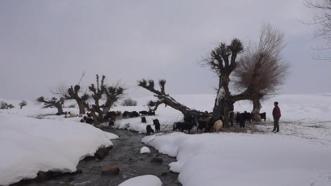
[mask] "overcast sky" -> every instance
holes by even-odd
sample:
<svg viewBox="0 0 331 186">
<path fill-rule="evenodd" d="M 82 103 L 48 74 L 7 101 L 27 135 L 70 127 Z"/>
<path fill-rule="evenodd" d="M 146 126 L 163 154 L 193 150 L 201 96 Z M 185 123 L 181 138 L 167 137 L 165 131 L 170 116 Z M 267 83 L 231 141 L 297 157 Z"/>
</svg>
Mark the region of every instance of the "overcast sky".
<svg viewBox="0 0 331 186">
<path fill-rule="evenodd" d="M 277 28 L 285 34 L 286 46 L 282 54 L 284 61 L 290 64 L 290 73 L 280 93 L 318 93 L 331 92 L 331 63 L 323 62 L 313 59 L 318 53 L 314 48 L 319 45 L 314 37 L 314 32 L 318 26 L 306 24 L 310 22 L 315 12 L 305 6 L 303 0 L 191 0 L 133 0 L 129 1 L 93 0 L 0 0 L 0 97 L 10 99 L 33 99 L 42 95 L 50 95 L 49 91 L 59 86 L 78 83 L 81 76 L 85 73 L 81 83 L 85 85 L 90 84 L 94 79 L 96 73 L 105 74 L 110 83 L 120 82 L 125 87 L 129 89 L 129 95 L 135 95 L 150 94 L 135 85 L 137 81 L 142 78 L 167 79 L 167 90 L 172 93 L 182 94 L 187 93 L 213 93 L 217 82 L 216 76 L 206 67 L 202 67 L 201 63 L 209 54 L 211 50 L 221 41 L 229 42 L 234 37 L 241 39 L 245 46 L 250 42 L 256 42 L 262 25 L 268 23 Z"/>
</svg>

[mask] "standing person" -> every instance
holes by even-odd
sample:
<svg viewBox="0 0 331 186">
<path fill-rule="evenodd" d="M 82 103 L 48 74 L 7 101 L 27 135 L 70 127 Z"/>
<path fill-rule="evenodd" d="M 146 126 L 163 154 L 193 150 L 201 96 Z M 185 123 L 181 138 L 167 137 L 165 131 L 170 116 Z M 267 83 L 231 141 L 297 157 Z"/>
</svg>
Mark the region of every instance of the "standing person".
<svg viewBox="0 0 331 186">
<path fill-rule="evenodd" d="M 274 106 L 272 114 L 273 114 L 274 124 L 274 128 L 272 132 L 279 132 L 279 120 L 281 116 L 281 112 L 279 107 L 278 106 L 278 102 L 274 102 Z"/>
</svg>

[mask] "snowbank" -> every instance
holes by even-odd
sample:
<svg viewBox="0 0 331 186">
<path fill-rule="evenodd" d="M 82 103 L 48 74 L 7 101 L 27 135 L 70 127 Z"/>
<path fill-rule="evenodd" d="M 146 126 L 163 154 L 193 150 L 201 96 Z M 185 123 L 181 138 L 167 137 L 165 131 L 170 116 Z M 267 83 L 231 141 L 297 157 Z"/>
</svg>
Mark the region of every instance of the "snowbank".
<svg viewBox="0 0 331 186">
<path fill-rule="evenodd" d="M 151 151 L 148 147 L 144 146 L 140 149 L 140 153 L 143 154 L 147 153 L 151 153 Z"/>
<path fill-rule="evenodd" d="M 181 133 L 172 133 L 167 135 L 157 136 L 150 136 L 143 138 L 143 142 L 154 147 L 162 153 L 177 157 L 177 161 L 170 164 L 171 171 L 179 172 L 179 181 L 186 186 L 199 186 L 203 185 L 214 186 L 224 185 L 231 186 L 243 185 L 250 186 L 262 185 L 275 186 L 283 185 L 318 186 L 327 186 L 331 185 L 331 162 L 330 157 L 331 151 L 331 147 L 330 143 L 325 144 L 298 137 L 274 134 L 239 134 L 230 133 L 208 134 L 189 135 Z"/>
<path fill-rule="evenodd" d="M 0 146 L 2 150 L 0 154 L 0 185 L 7 185 L 18 181 L 24 178 L 33 178 L 37 176 L 38 171 L 47 171 L 51 170 L 55 171 L 72 172 L 76 171 L 76 166 L 80 160 L 87 156 L 93 155 L 99 147 L 112 145 L 110 140 L 118 137 L 113 134 L 104 132 L 96 128 L 89 125 L 70 121 L 60 121 L 45 119 L 40 119 L 30 118 L 18 115 L 10 114 L 0 113 Z"/>
<path fill-rule="evenodd" d="M 162 184 L 161 180 L 157 177 L 153 175 L 142 175 L 144 176 L 140 176 L 132 178 L 128 180 L 127 180 L 119 185 L 120 186 L 162 186 Z"/>
</svg>

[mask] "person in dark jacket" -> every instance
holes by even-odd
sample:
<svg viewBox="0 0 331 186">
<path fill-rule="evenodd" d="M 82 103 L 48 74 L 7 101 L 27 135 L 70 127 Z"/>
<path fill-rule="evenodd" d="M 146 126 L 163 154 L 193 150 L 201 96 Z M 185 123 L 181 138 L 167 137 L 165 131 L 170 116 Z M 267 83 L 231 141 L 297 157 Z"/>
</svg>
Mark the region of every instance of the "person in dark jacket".
<svg viewBox="0 0 331 186">
<path fill-rule="evenodd" d="M 274 106 L 272 114 L 273 115 L 274 123 L 274 128 L 272 132 L 279 132 L 279 120 L 281 116 L 281 112 L 279 107 L 278 106 L 278 102 L 274 102 Z"/>
</svg>

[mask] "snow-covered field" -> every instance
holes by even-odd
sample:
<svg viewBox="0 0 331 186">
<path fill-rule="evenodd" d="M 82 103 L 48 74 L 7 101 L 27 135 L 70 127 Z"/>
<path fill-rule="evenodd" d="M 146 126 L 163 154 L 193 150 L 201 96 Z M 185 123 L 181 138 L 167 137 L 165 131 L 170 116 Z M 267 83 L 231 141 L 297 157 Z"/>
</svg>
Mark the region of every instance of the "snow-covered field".
<svg viewBox="0 0 331 186">
<path fill-rule="evenodd" d="M 200 134 L 190 135 L 176 132 L 168 134 L 144 137 L 143 142 L 154 147 L 162 153 L 176 157 L 177 161 L 170 164 L 170 169 L 175 172 L 179 172 L 179 180 L 183 185 L 194 186 L 206 185 L 211 186 L 225 185 L 229 186 L 246 185 L 250 185 L 254 186 L 259 185 L 277 186 L 281 185 L 298 186 L 327 186 L 331 185 L 331 99 L 329 95 L 281 95 L 263 102 L 263 111 L 267 112 L 268 119 L 266 123 L 257 127 L 265 133 L 246 134 L 234 133 Z M 274 101 L 278 101 L 282 112 L 282 116 L 280 124 L 280 133 L 275 134 L 270 132 L 272 129 L 271 118 L 271 113 Z M 198 99 L 193 96 L 190 99 L 195 101 L 189 102 L 188 97 L 178 97 L 180 101 L 198 109 L 204 110 L 209 108 L 203 106 L 209 104 L 214 100 L 210 97 L 203 95 Z M 251 109 L 249 102 L 240 102 L 235 105 L 235 110 L 242 111 Z"/>
<path fill-rule="evenodd" d="M 262 112 L 267 112 L 267 122 L 256 127 L 265 132 L 248 134 L 236 133 L 199 134 L 191 135 L 176 132 L 167 134 L 163 133 L 152 136 L 145 137 L 142 142 L 154 147 L 163 153 L 176 157 L 177 161 L 170 164 L 170 170 L 180 173 L 179 180 L 184 186 L 217 185 L 254 185 L 327 186 L 331 185 L 331 95 L 283 95 L 271 97 L 262 103 L 263 107 Z M 67 118 L 47 114 L 55 113 L 55 109 L 41 109 L 40 105 L 29 102 L 27 106 L 22 109 L 0 110 L 0 146 L 2 150 L 0 157 L 0 185 L 14 182 L 24 177 L 33 177 L 38 170 L 57 170 L 74 171 L 79 160 L 85 156 L 93 154 L 98 147 L 104 145 L 111 145 L 110 139 L 114 136 L 86 124 L 79 123 L 79 118 Z M 152 119 L 159 119 L 161 124 L 161 131 L 166 132 L 172 129 L 173 122 L 182 120 L 182 113 L 161 105 L 156 113 L 156 116 L 148 116 L 146 124 L 142 124 L 139 117 L 135 118 L 118 120 L 114 125 L 118 128 L 123 128 L 145 133 L 147 124 L 152 125 Z M 203 111 L 211 111 L 214 103 L 214 95 L 179 95 L 173 97 L 178 101 L 190 107 Z M 278 101 L 282 112 L 282 117 L 280 123 L 280 133 L 271 133 L 272 125 L 271 113 L 274 101 Z M 147 110 L 146 103 L 151 97 L 137 99 L 139 105 L 134 107 L 116 106 L 113 110 L 126 111 L 136 111 Z M 251 103 L 243 101 L 235 104 L 235 111 L 251 111 Z M 78 112 L 77 108 L 65 108 L 65 111 Z M 38 115 L 43 115 L 44 119 L 36 119 Z"/>
</svg>

